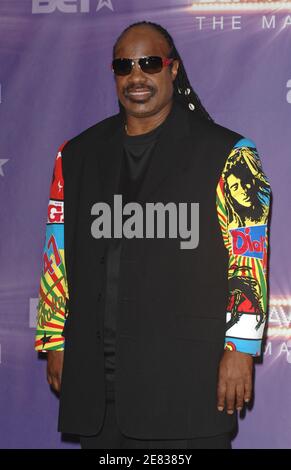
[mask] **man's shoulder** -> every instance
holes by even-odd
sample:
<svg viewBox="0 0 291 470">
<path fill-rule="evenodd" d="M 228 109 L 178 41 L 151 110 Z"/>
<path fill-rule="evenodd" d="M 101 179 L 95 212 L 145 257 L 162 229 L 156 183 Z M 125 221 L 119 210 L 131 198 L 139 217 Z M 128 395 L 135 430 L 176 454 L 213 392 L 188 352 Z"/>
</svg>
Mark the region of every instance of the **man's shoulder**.
<svg viewBox="0 0 291 470">
<path fill-rule="evenodd" d="M 234 130 L 216 123 L 215 123 L 213 127 L 213 136 L 217 137 L 221 142 L 223 141 L 229 146 L 233 149 L 241 148 L 243 147 L 247 147 L 253 150 L 257 148 L 256 142 L 251 138 Z"/>
<path fill-rule="evenodd" d="M 200 116 L 190 118 L 193 124 L 191 134 L 194 144 L 198 137 L 201 143 L 201 147 L 205 149 L 209 158 L 208 163 L 209 165 L 211 161 L 213 165 L 218 168 L 222 168 L 226 160 L 236 146 L 250 145 L 254 146 L 253 142 L 245 138 L 245 136 L 232 128 L 227 127 L 210 119 Z"/>
<path fill-rule="evenodd" d="M 90 146 L 93 140 L 98 146 L 98 140 L 114 131 L 120 119 L 120 115 L 121 114 L 117 113 L 106 118 L 96 123 L 70 139 L 65 146 L 68 148 L 72 148 L 81 146 L 88 144 Z"/>
<path fill-rule="evenodd" d="M 232 139 L 235 138 L 241 139 L 243 136 L 238 132 L 233 129 L 224 126 L 218 123 L 214 123 L 213 130 L 214 135 L 221 136 Z"/>
<path fill-rule="evenodd" d="M 199 120 L 206 136 L 208 137 L 210 143 L 216 144 L 220 142 L 220 143 L 224 143 L 228 145 L 236 145 L 234 144 L 245 137 L 237 131 L 233 129 L 223 126 L 223 125 L 209 119 L 199 117 Z"/>
</svg>

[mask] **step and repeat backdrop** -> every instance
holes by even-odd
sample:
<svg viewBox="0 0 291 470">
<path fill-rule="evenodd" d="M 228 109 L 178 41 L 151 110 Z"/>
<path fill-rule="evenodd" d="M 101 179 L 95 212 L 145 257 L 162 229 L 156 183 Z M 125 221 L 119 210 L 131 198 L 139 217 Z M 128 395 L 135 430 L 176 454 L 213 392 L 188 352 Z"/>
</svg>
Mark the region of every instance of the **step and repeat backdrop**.
<svg viewBox="0 0 291 470">
<path fill-rule="evenodd" d="M 273 190 L 273 204 L 270 243 L 269 323 L 263 358 L 256 366 L 255 397 L 253 407 L 240 417 L 238 434 L 233 441 L 233 448 L 291 448 L 291 263 L 290 248 L 291 150 L 290 139 L 291 117 L 291 1 L 259 1 L 237 0 L 230 1 L 142 0 L 0 0 L 0 186 L 1 210 L 0 355 L 0 448 L 79 448 L 78 441 L 57 432 L 58 399 L 46 382 L 46 360 L 34 351 L 34 340 L 39 283 L 41 272 L 49 189 L 55 156 L 59 145 L 93 124 L 118 111 L 114 81 L 110 67 L 113 43 L 121 31 L 132 22 L 146 20 L 158 22 L 169 30 L 183 59 L 191 83 L 215 121 L 238 132 L 255 141 L 266 174 Z"/>
</svg>

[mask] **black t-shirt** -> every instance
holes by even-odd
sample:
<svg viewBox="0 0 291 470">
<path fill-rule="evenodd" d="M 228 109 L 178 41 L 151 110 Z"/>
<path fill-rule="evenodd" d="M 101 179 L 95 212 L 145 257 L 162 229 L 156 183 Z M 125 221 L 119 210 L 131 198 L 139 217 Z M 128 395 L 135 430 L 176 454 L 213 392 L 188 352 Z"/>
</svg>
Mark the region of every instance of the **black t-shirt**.
<svg viewBox="0 0 291 470">
<path fill-rule="evenodd" d="M 149 165 L 157 140 L 165 122 L 151 131 L 142 135 L 129 136 L 124 129 L 123 144 L 124 152 L 119 184 L 118 194 L 122 194 L 122 200 L 123 206 L 128 202 L 135 202 L 141 185 Z M 107 391 L 108 396 L 113 393 L 114 389 L 115 353 L 115 338 L 117 310 L 117 303 L 119 279 L 119 268 L 122 239 L 117 239 L 111 238 L 106 258 L 106 296 L 104 326 L 104 346 L 105 368 Z M 123 221 L 126 219 L 124 215 Z"/>
</svg>

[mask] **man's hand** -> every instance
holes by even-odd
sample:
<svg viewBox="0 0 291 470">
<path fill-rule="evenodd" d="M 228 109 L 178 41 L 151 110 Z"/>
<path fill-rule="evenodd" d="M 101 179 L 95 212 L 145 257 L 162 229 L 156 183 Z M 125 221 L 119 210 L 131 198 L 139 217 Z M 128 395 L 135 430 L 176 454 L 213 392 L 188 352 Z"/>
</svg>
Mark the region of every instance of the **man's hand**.
<svg viewBox="0 0 291 470">
<path fill-rule="evenodd" d="M 233 351 L 229 351 L 225 350 L 221 359 L 219 369 L 217 393 L 217 409 L 222 412 L 226 405 L 227 414 L 233 414 L 235 408 L 239 411 L 243 408 L 244 402 L 249 402 L 252 395 L 252 390 L 253 358 L 250 354 Z"/>
<path fill-rule="evenodd" d="M 61 382 L 62 371 L 63 365 L 64 351 L 48 351 L 47 354 L 48 355 L 47 360 L 47 380 L 48 382 L 56 392 L 60 392 Z"/>
</svg>

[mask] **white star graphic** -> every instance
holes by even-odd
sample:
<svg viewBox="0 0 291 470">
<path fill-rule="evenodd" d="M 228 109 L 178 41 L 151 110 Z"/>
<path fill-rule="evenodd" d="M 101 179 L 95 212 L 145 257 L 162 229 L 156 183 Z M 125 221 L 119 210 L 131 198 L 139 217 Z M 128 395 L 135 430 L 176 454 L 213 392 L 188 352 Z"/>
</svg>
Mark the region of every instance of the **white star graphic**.
<svg viewBox="0 0 291 470">
<path fill-rule="evenodd" d="M 114 11 L 113 4 L 112 6 L 112 1 L 110 0 L 99 0 L 98 3 L 98 5 L 96 11 L 98 11 L 105 6 L 112 10 L 113 11 Z"/>
<path fill-rule="evenodd" d="M 8 163 L 8 159 L 0 159 L 0 175 L 4 177 L 4 173 L 2 167 L 7 161 Z"/>
</svg>

